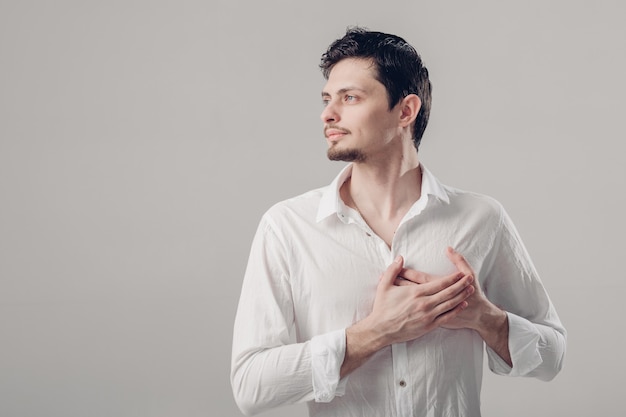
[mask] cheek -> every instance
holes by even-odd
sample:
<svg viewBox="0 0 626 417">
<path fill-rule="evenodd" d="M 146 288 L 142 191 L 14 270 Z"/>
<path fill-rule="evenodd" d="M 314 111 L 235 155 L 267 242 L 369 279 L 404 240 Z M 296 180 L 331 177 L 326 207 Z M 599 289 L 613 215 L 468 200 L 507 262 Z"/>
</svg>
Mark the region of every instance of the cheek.
<svg viewBox="0 0 626 417">
<path fill-rule="evenodd" d="M 379 139 L 386 141 L 396 136 L 398 132 L 398 128 L 396 124 L 394 124 L 387 114 L 382 114 L 375 117 L 371 119 L 367 125 L 368 130 Z"/>
<path fill-rule="evenodd" d="M 360 111 L 363 109 L 350 108 L 345 111 L 343 115 L 343 119 L 346 125 L 345 127 L 349 128 L 353 134 L 360 137 L 366 141 L 374 140 L 378 142 L 381 140 L 386 141 L 390 139 L 397 134 L 397 125 L 393 123 L 390 113 L 384 109 L 380 109 L 365 111 Z"/>
</svg>

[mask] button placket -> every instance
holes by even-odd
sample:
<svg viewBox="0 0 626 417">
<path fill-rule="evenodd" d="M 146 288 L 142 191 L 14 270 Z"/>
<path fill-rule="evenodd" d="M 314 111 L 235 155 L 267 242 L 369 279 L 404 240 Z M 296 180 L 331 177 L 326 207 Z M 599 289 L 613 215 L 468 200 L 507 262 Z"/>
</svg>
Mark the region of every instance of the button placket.
<svg viewBox="0 0 626 417">
<path fill-rule="evenodd" d="M 396 407 L 398 411 L 398 415 L 405 416 L 412 416 L 412 392 L 407 386 L 410 379 L 407 347 L 406 343 L 392 344 L 393 371 L 396 387 Z"/>
</svg>

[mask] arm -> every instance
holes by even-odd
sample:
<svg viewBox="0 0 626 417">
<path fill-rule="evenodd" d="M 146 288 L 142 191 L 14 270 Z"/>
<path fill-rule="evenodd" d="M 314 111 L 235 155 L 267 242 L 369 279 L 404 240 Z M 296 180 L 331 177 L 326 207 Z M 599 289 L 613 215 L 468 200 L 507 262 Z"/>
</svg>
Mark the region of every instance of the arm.
<svg viewBox="0 0 626 417">
<path fill-rule="evenodd" d="M 288 278 L 288 249 L 274 231 L 269 221 L 263 217 L 253 241 L 243 283 L 233 331 L 231 374 L 231 381 L 234 397 L 243 414 L 255 414 L 281 405 L 310 400 L 313 396 L 310 342 L 296 343 L 290 284 Z"/>
<path fill-rule="evenodd" d="M 501 375 L 534 377 L 546 381 L 554 378 L 562 368 L 566 349 L 566 332 L 515 227 L 505 211 L 501 208 L 501 226 L 490 254 L 491 262 L 483 264 L 480 273 L 484 278 L 485 295 L 493 303 L 507 312 L 509 328 L 509 346 L 513 363 L 512 367 L 502 362 L 492 350 L 487 350 L 491 370 Z"/>
<path fill-rule="evenodd" d="M 501 223 L 499 232 L 481 272 L 485 293 L 477 284 L 475 293 L 468 299 L 469 307 L 454 320 L 444 326 L 450 328 L 470 328 L 476 330 L 486 342 L 490 368 L 496 373 L 503 375 L 536 377 L 543 380 L 549 380 L 555 377 L 562 367 L 565 351 L 566 333 L 512 222 L 501 207 Z M 462 255 L 449 248 L 447 254 L 458 270 L 467 274 L 473 274 L 472 269 Z"/>
</svg>

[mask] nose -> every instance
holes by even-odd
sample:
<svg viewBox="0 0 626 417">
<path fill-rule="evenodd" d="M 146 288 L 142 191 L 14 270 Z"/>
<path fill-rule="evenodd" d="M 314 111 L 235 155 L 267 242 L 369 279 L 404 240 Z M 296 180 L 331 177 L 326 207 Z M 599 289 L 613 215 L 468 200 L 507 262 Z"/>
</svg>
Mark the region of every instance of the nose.
<svg viewBox="0 0 626 417">
<path fill-rule="evenodd" d="M 326 124 L 331 123 L 335 123 L 339 122 L 339 115 L 337 111 L 336 107 L 332 101 L 329 101 L 324 108 L 320 116 L 322 122 Z"/>
</svg>

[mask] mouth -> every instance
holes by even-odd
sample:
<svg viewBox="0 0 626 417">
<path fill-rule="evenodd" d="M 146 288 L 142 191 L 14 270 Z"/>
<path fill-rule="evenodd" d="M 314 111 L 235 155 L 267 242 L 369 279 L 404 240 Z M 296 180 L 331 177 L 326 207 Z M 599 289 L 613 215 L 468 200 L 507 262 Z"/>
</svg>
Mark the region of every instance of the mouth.
<svg viewBox="0 0 626 417">
<path fill-rule="evenodd" d="M 330 142 L 336 141 L 340 138 L 346 134 L 343 133 L 335 133 L 331 134 L 327 134 L 326 137 Z"/>
<path fill-rule="evenodd" d="M 327 128 L 324 130 L 324 134 L 327 139 L 332 142 L 337 140 L 346 135 L 350 133 L 346 130 L 334 128 Z"/>
</svg>

